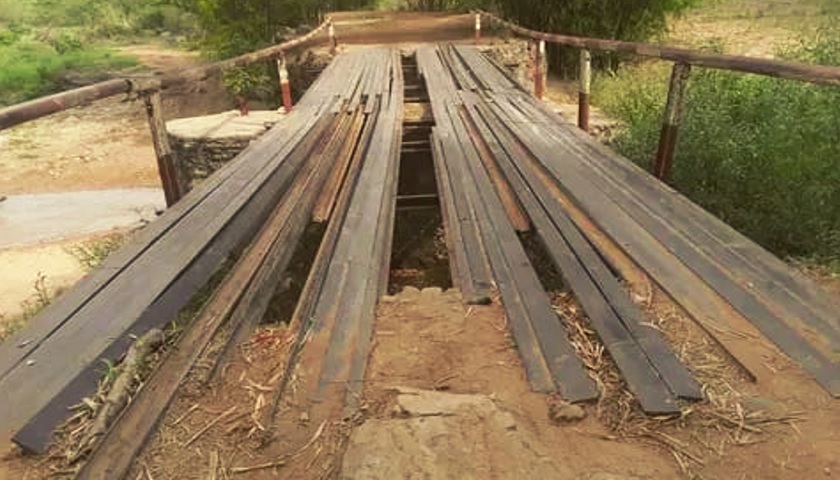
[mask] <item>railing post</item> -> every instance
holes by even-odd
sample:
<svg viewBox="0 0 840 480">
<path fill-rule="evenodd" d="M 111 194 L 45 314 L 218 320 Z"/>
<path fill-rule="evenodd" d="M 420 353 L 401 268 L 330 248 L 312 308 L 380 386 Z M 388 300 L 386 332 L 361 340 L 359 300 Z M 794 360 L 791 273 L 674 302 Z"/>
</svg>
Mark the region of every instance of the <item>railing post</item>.
<svg viewBox="0 0 840 480">
<path fill-rule="evenodd" d="M 678 132 L 682 117 L 684 106 L 685 91 L 691 68 L 690 64 L 684 63 L 676 63 L 673 68 L 660 139 L 657 155 L 653 167 L 653 174 L 662 181 L 666 182 L 670 179 L 675 151 L 678 137 Z"/>
<path fill-rule="evenodd" d="M 580 56 L 580 75 L 579 98 L 578 121 L 578 125 L 581 130 L 588 132 L 589 130 L 590 108 L 591 74 L 591 54 L 587 49 L 582 49 Z"/>
<path fill-rule="evenodd" d="M 335 55 L 337 51 L 337 44 L 338 46 L 336 35 L 335 28 L 333 20 L 330 20 L 328 27 L 328 32 L 330 43 L 330 51 L 331 55 Z"/>
<path fill-rule="evenodd" d="M 536 98 L 542 100 L 544 96 L 545 85 L 544 80 L 545 80 L 542 66 L 546 48 L 544 41 L 539 41 L 536 45 L 535 63 L 534 72 L 534 94 Z"/>
<path fill-rule="evenodd" d="M 285 56 L 284 55 L 277 59 L 277 65 L 280 82 L 283 107 L 286 113 L 290 113 L 293 107 L 289 78 Z"/>
<path fill-rule="evenodd" d="M 157 159 L 158 169 L 168 208 L 176 203 L 181 197 L 183 193 L 179 184 L 177 170 L 175 166 L 164 119 L 160 92 L 156 90 L 143 97 L 149 123 L 153 144 Z"/>
<path fill-rule="evenodd" d="M 481 37 L 481 27 L 482 29 L 481 20 L 481 14 L 476 12 L 475 17 L 475 42 L 476 44 L 480 43 Z"/>
</svg>

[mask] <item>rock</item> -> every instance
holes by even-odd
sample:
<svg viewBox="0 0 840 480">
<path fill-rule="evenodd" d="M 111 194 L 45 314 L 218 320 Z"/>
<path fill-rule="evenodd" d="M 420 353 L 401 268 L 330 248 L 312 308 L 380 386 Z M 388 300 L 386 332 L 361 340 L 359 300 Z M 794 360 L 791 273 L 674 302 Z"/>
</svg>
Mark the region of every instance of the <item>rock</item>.
<svg viewBox="0 0 840 480">
<path fill-rule="evenodd" d="M 566 479 L 574 477 L 568 466 L 557 460 L 550 450 L 544 447 L 538 436 L 525 428 L 521 428 L 512 414 L 501 409 L 491 397 L 484 395 L 465 395 L 397 387 L 398 395 L 391 419 L 369 419 L 352 433 L 342 463 L 342 470 L 339 478 L 345 480 L 389 480 L 397 478 L 471 479 L 510 478 Z"/>
<path fill-rule="evenodd" d="M 248 116 L 240 116 L 238 111 L 230 111 L 214 115 L 174 120 L 167 122 L 167 129 L 175 160 L 182 181 L 190 190 L 198 182 L 208 177 L 226 163 L 232 159 L 269 129 L 285 115 L 276 111 L 251 111 Z"/>
<path fill-rule="evenodd" d="M 421 294 L 421 292 L 418 288 L 411 286 L 407 286 L 405 287 L 404 287 L 401 293 L 402 296 L 416 296 Z"/>
<path fill-rule="evenodd" d="M 561 401 L 551 401 L 548 406 L 548 415 L 550 420 L 558 424 L 563 424 L 577 422 L 584 419 L 586 416 L 586 411 L 581 407 L 565 401 Z"/>
<path fill-rule="evenodd" d="M 429 288 L 424 288 L 421 293 L 424 295 L 437 296 L 441 295 L 443 292 L 442 288 L 438 287 L 427 287 Z"/>
<path fill-rule="evenodd" d="M 514 80 L 522 86 L 527 91 L 532 91 L 534 87 L 533 74 L 533 67 L 532 63 L 529 42 L 522 40 L 510 40 L 503 43 L 492 45 L 481 49 L 500 65 L 504 67 Z M 547 59 L 543 56 L 542 63 L 542 71 L 545 76 L 548 71 Z"/>
</svg>

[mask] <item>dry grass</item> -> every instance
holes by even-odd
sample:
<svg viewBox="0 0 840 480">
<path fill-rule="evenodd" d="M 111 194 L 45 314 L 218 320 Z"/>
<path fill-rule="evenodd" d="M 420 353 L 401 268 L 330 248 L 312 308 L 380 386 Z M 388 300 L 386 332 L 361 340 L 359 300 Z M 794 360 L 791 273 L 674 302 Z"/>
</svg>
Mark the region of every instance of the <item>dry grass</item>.
<svg viewBox="0 0 840 480">
<path fill-rule="evenodd" d="M 36 316 L 53 301 L 53 299 L 63 292 L 59 289 L 52 294 L 47 284 L 47 276 L 40 272 L 33 283 L 33 292 L 29 299 L 25 300 L 22 304 L 23 312 L 18 315 L 7 318 L 0 312 L 0 343 L 6 340 L 25 327 L 28 322 Z"/>
<path fill-rule="evenodd" d="M 275 410 L 282 387 L 287 394 L 294 392 L 299 378 L 292 378 L 284 382 L 285 364 L 295 339 L 283 325 L 276 327 L 261 327 L 229 357 L 209 379 L 205 370 L 195 369 L 186 381 L 192 387 L 180 391 L 155 437 L 140 457 L 133 470 L 135 474 L 142 474 L 146 468 L 156 477 L 177 478 L 186 475 L 195 475 L 193 465 L 206 465 L 206 479 L 247 478 L 291 472 L 306 472 L 306 478 L 332 478 L 336 474 L 354 419 L 339 421 L 322 421 L 313 431 L 308 414 L 295 415 L 296 428 L 301 432 L 311 431 L 311 435 L 299 443 L 303 446 L 294 449 L 274 435 L 279 423 Z"/>
<path fill-rule="evenodd" d="M 662 331 L 681 361 L 686 364 L 703 387 L 704 401 L 683 406 L 681 415 L 673 417 L 661 417 L 649 416 L 644 413 L 622 379 L 614 362 L 606 351 L 574 298 L 568 293 L 556 294 L 554 306 L 565 322 L 574 346 L 601 391 L 601 396 L 594 408 L 596 417 L 613 432 L 615 440 L 637 439 L 649 442 L 668 451 L 673 457 L 686 477 L 694 478 L 710 456 L 723 457 L 731 447 L 750 445 L 765 441 L 768 435 L 778 434 L 785 427 L 796 428 L 796 423 L 804 420 L 801 412 L 770 412 L 749 407 L 748 380 L 742 371 L 719 346 L 691 321 L 666 302 L 657 299 L 659 291 L 645 299 L 637 298 L 651 320 L 651 326 Z"/>
</svg>

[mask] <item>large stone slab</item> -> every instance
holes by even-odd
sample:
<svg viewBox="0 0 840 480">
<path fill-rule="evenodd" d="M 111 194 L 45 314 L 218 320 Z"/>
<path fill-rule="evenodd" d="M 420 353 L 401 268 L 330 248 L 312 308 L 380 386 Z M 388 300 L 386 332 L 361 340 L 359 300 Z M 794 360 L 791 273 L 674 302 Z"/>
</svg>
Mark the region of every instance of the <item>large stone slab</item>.
<svg viewBox="0 0 840 480">
<path fill-rule="evenodd" d="M 284 116 L 283 112 L 271 111 L 251 111 L 248 116 L 243 116 L 236 110 L 213 115 L 172 120 L 166 124 L 174 157 L 183 184 L 190 190 L 198 182 L 206 178 L 236 156 L 253 141 L 262 135 Z"/>
<path fill-rule="evenodd" d="M 501 409 L 491 397 L 483 395 L 463 395 L 398 387 L 393 418 L 368 420 L 352 433 L 342 466 L 341 480 L 456 479 L 460 480 L 498 478 L 570 479 L 575 477 L 568 468 L 556 461 L 535 434 L 518 423 L 512 414 Z"/>
</svg>

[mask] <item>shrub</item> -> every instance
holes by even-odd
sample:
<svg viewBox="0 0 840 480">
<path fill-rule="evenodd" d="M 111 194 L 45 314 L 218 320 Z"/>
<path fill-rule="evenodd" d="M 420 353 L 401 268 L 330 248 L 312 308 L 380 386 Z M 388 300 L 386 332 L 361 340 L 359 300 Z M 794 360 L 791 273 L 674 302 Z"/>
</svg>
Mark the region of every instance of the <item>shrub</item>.
<svg viewBox="0 0 840 480">
<path fill-rule="evenodd" d="M 0 46 L 0 106 L 13 104 L 60 90 L 60 78 L 63 73 L 71 70 L 82 73 L 119 69 L 134 65 L 136 61 L 127 57 L 116 55 L 106 49 L 87 49 L 79 48 L 66 51 L 62 54 L 46 44 L 38 42 L 23 42 L 8 46 Z"/>
<path fill-rule="evenodd" d="M 754 240 L 782 257 L 809 257 L 825 263 L 840 263 L 840 109 L 840 88 L 713 70 L 694 70 L 689 86 L 686 111 L 675 159 L 672 183 L 680 191 Z M 652 67 L 630 68 L 615 79 L 601 79 L 596 84 L 596 98 L 608 112 L 624 122 L 625 127 L 615 140 L 615 148 L 644 167 L 648 167 L 655 153 L 660 130 L 669 70 L 666 66 Z M 808 61 L 840 66 L 840 30 L 823 31 L 815 41 L 805 43 L 785 55 Z"/>
</svg>

